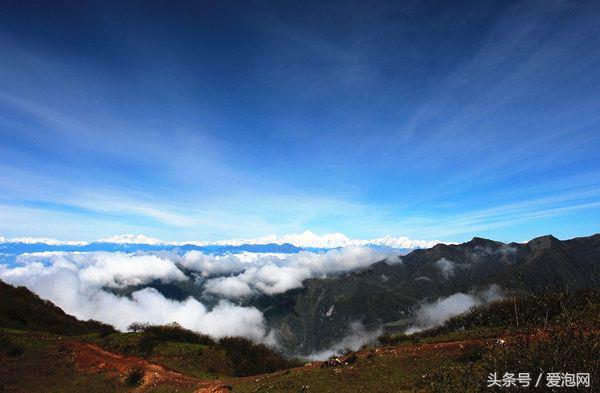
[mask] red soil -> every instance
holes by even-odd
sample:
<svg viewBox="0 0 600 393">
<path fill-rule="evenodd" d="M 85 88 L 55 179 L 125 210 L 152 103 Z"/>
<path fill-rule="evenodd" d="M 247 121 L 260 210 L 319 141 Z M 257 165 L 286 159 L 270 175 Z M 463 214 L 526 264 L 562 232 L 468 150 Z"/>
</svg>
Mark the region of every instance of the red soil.
<svg viewBox="0 0 600 393">
<path fill-rule="evenodd" d="M 67 341 L 64 346 L 72 353 L 75 364 L 81 371 L 89 373 L 104 373 L 119 379 L 124 382 L 133 371 L 141 371 L 143 375 L 138 390 L 142 392 L 158 385 L 166 384 L 172 386 L 191 388 L 195 388 L 197 393 L 215 393 L 228 392 L 229 388 L 220 381 L 206 381 L 179 373 L 162 366 L 137 357 L 113 353 L 105 350 L 94 344 L 75 341 Z"/>
</svg>

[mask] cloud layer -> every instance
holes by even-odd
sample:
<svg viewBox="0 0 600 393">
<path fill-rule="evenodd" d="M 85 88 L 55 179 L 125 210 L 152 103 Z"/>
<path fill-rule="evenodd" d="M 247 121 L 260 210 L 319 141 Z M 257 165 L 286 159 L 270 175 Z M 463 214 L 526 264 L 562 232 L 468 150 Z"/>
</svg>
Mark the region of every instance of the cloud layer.
<svg viewBox="0 0 600 393">
<path fill-rule="evenodd" d="M 446 320 L 451 317 L 462 313 L 475 306 L 503 298 L 503 290 L 498 286 L 494 284 L 484 291 L 472 293 L 456 293 L 447 297 L 440 298 L 433 302 L 429 303 L 423 304 L 416 309 L 413 315 L 414 321 L 414 325 L 407 329 L 405 333 L 409 334 L 441 325 Z"/>
<path fill-rule="evenodd" d="M 50 300 L 67 312 L 81 319 L 97 319 L 124 330 L 133 322 L 160 324 L 176 322 L 187 328 L 218 337 L 232 335 L 249 337 L 254 340 L 273 343 L 273 335 L 267 330 L 263 314 L 255 307 L 243 307 L 233 304 L 229 300 L 257 294 L 273 295 L 300 287 L 305 279 L 357 269 L 386 258 L 394 263 L 401 260 L 370 248 L 352 246 L 320 253 L 304 251 L 296 254 L 252 253 L 247 252 L 229 255 L 210 255 L 194 250 L 180 255 L 172 251 L 159 251 L 151 253 L 95 252 L 43 252 L 20 254 L 12 266 L 0 264 L 0 279 L 12 284 L 26 286 L 43 298 Z M 175 283 L 192 279 L 183 272 L 192 272 L 198 286 L 216 298 L 212 309 L 193 297 L 179 301 L 167 298 L 149 285 L 154 282 Z M 127 296 L 118 296 L 115 291 L 128 287 L 143 287 Z"/>
<path fill-rule="evenodd" d="M 220 257 L 211 256 L 195 251 L 188 252 L 182 258 L 182 265 L 187 268 L 198 271 L 204 276 L 215 274 L 234 273 L 229 276 L 208 279 L 206 283 L 206 291 L 227 298 L 236 298 L 258 292 L 271 295 L 285 292 L 292 289 L 301 287 L 303 281 L 309 278 L 323 276 L 335 273 L 345 272 L 364 267 L 385 259 L 389 262 L 394 263 L 400 262 L 400 258 L 395 254 L 391 254 L 365 247 L 350 246 L 321 253 L 302 251 L 297 254 L 242 254 L 245 258 L 235 255 Z M 253 259 L 247 257 L 253 255 Z"/>
<path fill-rule="evenodd" d="M 323 360 L 335 355 L 340 354 L 348 350 L 353 351 L 359 350 L 363 345 L 374 342 L 382 334 L 383 330 L 381 326 L 373 330 L 367 330 L 361 322 L 354 322 L 350 323 L 348 333 L 340 340 L 327 349 L 310 354 L 307 358 L 314 360 Z"/>
<path fill-rule="evenodd" d="M 176 322 L 187 328 L 218 337 L 230 335 L 244 336 L 259 341 L 268 341 L 264 318 L 260 311 L 252 307 L 239 307 L 223 300 L 210 310 L 197 300 L 190 297 L 182 301 L 169 300 L 152 287 L 132 292 L 131 297 L 119 296 L 105 289 L 109 287 L 116 288 L 132 285 L 143 285 L 157 279 L 163 282 L 177 281 L 186 279 L 185 275 L 180 271 L 172 260 L 152 255 L 139 255 L 99 252 L 97 253 L 43 253 L 22 255 L 17 259 L 20 266 L 12 268 L 0 265 L 0 278 L 8 283 L 26 286 L 42 297 L 50 300 L 69 313 L 83 319 L 96 319 L 113 325 L 124 331 L 131 322 L 146 322 L 156 324 Z"/>
</svg>

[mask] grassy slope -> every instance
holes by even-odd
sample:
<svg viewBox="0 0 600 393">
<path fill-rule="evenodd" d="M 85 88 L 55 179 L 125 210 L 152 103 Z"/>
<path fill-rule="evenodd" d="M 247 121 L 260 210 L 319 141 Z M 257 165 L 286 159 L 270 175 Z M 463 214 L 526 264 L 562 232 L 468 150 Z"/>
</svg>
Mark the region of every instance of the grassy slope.
<svg viewBox="0 0 600 393">
<path fill-rule="evenodd" d="M 42 299 L 24 287 L 14 287 L 0 281 L 0 392 L 80 392 L 85 390 L 89 392 L 124 391 L 127 390 L 113 379 L 101 374 L 86 374 L 78 372 L 75 365 L 64 347 L 65 336 L 72 336 L 91 333 L 104 335 L 116 332 L 112 327 L 95 321 L 79 321 L 50 302 Z"/>
<path fill-rule="evenodd" d="M 446 391 L 450 392 L 489 391 L 483 384 L 488 372 L 550 370 L 589 372 L 597 378 L 600 358 L 600 292 L 594 291 L 575 295 L 563 294 L 535 295 L 514 301 L 510 299 L 475 309 L 451 319 L 442 327 L 410 336 L 399 335 L 381 338 L 386 346 L 366 348 L 352 355 L 352 360 L 332 367 L 322 367 L 320 362 L 268 374 L 238 377 L 292 366 L 271 353 L 242 341 L 228 340 L 221 342 L 174 327 L 144 329 L 137 333 L 113 333 L 98 332 L 76 337 L 62 337 L 54 334 L 26 332 L 5 328 L 0 331 L 0 387 L 12 392 L 140 391 L 137 385 L 130 380 L 139 365 L 149 361 L 182 373 L 186 383 L 178 384 L 169 379 L 161 383 L 144 385 L 144 391 L 195 391 L 198 383 L 220 379 L 239 392 L 278 392 L 301 391 L 327 392 L 384 391 Z M 73 346 L 66 345 L 65 340 L 96 344 L 118 355 L 124 364 L 119 374 L 111 373 L 114 367 L 99 360 L 85 359 L 86 350 L 74 351 Z M 497 337 L 507 340 L 499 346 Z M 342 357 L 342 363 L 350 358 Z"/>
<path fill-rule="evenodd" d="M 261 374 L 297 366 L 301 364 L 295 360 L 286 358 L 269 348 L 261 344 L 255 344 L 246 339 L 237 337 L 228 337 L 218 340 L 214 340 L 208 336 L 194 333 L 175 325 L 166 326 L 149 326 L 137 333 L 118 333 L 102 337 L 95 335 L 85 338 L 108 350 L 119 353 L 137 356 L 165 366 L 177 371 L 200 378 L 213 379 L 235 376 L 241 376 Z"/>
<path fill-rule="evenodd" d="M 196 392 L 205 386 L 216 387 L 223 385 L 217 381 L 179 373 L 164 364 L 155 363 L 138 357 L 119 354 L 114 352 L 105 351 L 100 347 L 89 342 L 90 336 L 80 337 L 67 337 L 46 333 L 30 332 L 11 329 L 0 329 L 0 392 L 124 392 L 139 391 L 159 393 L 164 392 Z M 193 358 L 186 358 L 187 367 L 193 368 Z"/>
<path fill-rule="evenodd" d="M 367 348 L 356 353 L 357 360 L 351 364 L 324 368 L 314 365 L 259 377 L 230 381 L 235 391 L 246 392 L 284 392 L 301 390 L 325 392 L 384 391 L 428 391 L 451 392 L 490 391 L 484 384 L 489 372 L 531 372 L 533 376 L 537 370 L 571 372 L 590 372 L 595 379 L 600 375 L 600 292 L 592 291 L 575 295 L 563 294 L 534 295 L 514 301 L 510 299 L 477 308 L 450 320 L 442 327 L 410 336 L 398 335 L 381 339 L 389 345 L 377 348 Z M 515 314 L 520 320 L 517 328 Z M 592 384 L 597 386 L 598 380 L 594 379 Z M 497 341 L 500 336 L 504 341 Z"/>
<path fill-rule="evenodd" d="M 304 390 L 318 392 L 332 392 L 383 391 L 400 392 L 405 391 L 410 392 L 418 389 L 423 376 L 439 366 L 450 356 L 459 356 L 459 351 L 455 348 L 449 348 L 443 352 L 432 348 L 417 348 L 413 346 L 392 351 L 384 350 L 362 351 L 356 354 L 358 358 L 354 364 L 335 367 L 322 368 L 317 364 L 269 375 L 229 381 L 233 387 L 233 391 L 246 392 L 287 392 Z"/>
<path fill-rule="evenodd" d="M 13 349 L 18 349 L 18 353 L 7 354 L 0 350 L 0 391 L 41 393 L 56 392 L 125 392 L 128 388 L 114 379 L 102 374 L 90 374 L 78 372 L 74 363 L 65 350 L 63 339 L 51 334 L 25 332 L 14 330 L 3 330 L 0 334 L 3 343 L 2 347 L 6 348 L 8 342 Z"/>
<path fill-rule="evenodd" d="M 157 336 L 147 332 L 129 333 L 119 333 L 103 336 L 96 334 L 69 337 L 10 329 L 0 329 L 0 386 L 10 387 L 11 391 L 39 391 L 59 392 L 66 391 L 81 391 L 81 386 L 91 385 L 90 391 L 128 391 L 136 388 L 142 383 L 128 383 L 128 379 L 136 370 L 143 369 L 142 376 L 153 371 L 145 365 L 140 366 L 140 362 L 154 364 L 181 374 L 194 380 L 189 383 L 177 384 L 163 378 L 158 386 L 145 387 L 143 391 L 170 391 L 169 386 L 174 389 L 176 384 L 178 391 L 194 391 L 194 382 L 210 382 L 235 376 L 274 371 L 283 368 L 297 366 L 297 362 L 285 359 L 265 347 L 253 344 L 244 339 L 228 338 L 219 341 L 195 342 L 182 338 Z M 85 345 L 91 344 L 112 354 L 105 358 L 89 359 Z M 112 358 L 121 358 L 111 366 Z"/>
<path fill-rule="evenodd" d="M 590 290 L 574 293 L 546 293 L 534 294 L 518 298 L 511 298 L 476 307 L 463 314 L 455 316 L 447 320 L 442 326 L 410 335 L 398 334 L 382 336 L 379 341 L 388 345 L 406 342 L 415 342 L 465 339 L 470 338 L 496 337 L 506 332 L 512 332 L 551 326 L 567 326 L 577 323 L 590 327 L 600 326 L 600 290 Z"/>
<path fill-rule="evenodd" d="M 216 341 L 207 336 L 199 335 L 176 326 L 154 327 L 145 326 L 140 333 L 118 333 L 110 326 L 94 321 L 80 321 L 64 312 L 49 301 L 43 300 L 24 287 L 14 287 L 0 281 L 0 391 L 44 391 L 49 392 L 82 391 L 81 386 L 86 386 L 87 391 L 126 391 L 137 387 L 137 383 L 127 382 L 129 377 L 135 380 L 136 366 L 148 371 L 153 370 L 153 364 L 166 368 L 164 374 L 169 374 L 156 387 L 150 386 L 150 390 L 159 391 L 166 386 L 174 387 L 169 370 L 190 376 L 189 381 L 176 388 L 181 391 L 201 380 L 214 380 L 221 377 L 241 376 L 273 371 L 294 366 L 299 363 L 287 359 L 262 345 L 256 345 L 244 339 L 226 338 Z M 85 349 L 85 343 L 95 344 L 98 348 L 95 359 L 77 358 Z M 113 363 L 119 367 L 119 372 L 112 373 L 94 363 Z M 101 353 L 100 346 L 111 352 Z"/>
<path fill-rule="evenodd" d="M 325 278 L 314 278 L 303 281 L 303 287 L 275 296 L 264 296 L 249 299 L 248 305 L 254 306 L 263 311 L 269 326 L 277 330 L 284 348 L 300 353 L 308 353 L 334 345 L 348 328 L 349 321 L 361 321 L 368 330 L 374 329 L 382 323 L 392 325 L 402 322 L 422 300 L 431 301 L 460 292 L 469 292 L 475 286 L 481 290 L 494 283 L 507 290 L 522 294 L 551 290 L 556 291 L 568 289 L 574 291 L 586 288 L 600 288 L 600 235 L 561 241 L 550 236 L 541 237 L 524 244 L 506 244 L 478 238 L 462 244 L 446 245 L 440 244 L 429 249 L 416 250 L 402 257 L 402 263 L 391 263 L 379 262 L 361 270 Z M 437 262 L 444 258 L 456 264 L 451 277 L 445 278 Z M 333 305 L 332 315 L 326 315 Z"/>
<path fill-rule="evenodd" d="M 0 281 L 0 327 L 10 328 L 23 330 L 47 332 L 66 335 L 79 335 L 89 333 L 95 333 L 108 334 L 117 332 L 113 327 L 96 321 L 81 321 L 65 312 L 51 302 L 42 299 L 24 287 L 15 287 Z"/>
</svg>

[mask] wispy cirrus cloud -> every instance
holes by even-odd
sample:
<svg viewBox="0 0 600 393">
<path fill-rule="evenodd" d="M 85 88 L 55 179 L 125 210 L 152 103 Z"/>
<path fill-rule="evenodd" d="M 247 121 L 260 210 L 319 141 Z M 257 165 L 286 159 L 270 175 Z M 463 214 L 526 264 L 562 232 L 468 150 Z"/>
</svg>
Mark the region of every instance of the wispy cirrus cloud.
<svg viewBox="0 0 600 393">
<path fill-rule="evenodd" d="M 251 7 L 233 12 L 226 3 L 215 8 L 215 18 L 233 18 L 236 23 L 189 23 L 175 9 L 170 17 L 181 22 L 167 26 L 150 14 L 140 15 L 136 27 L 97 7 L 57 11 L 39 20 L 62 27 L 51 34 L 36 34 L 41 25 L 15 7 L 8 7 L 3 14 L 0 48 L 6 59 L 0 69 L 0 214 L 6 219 L 0 226 L 4 235 L 99 238 L 116 233 L 144 233 L 165 239 L 255 237 L 271 233 L 293 233 L 309 228 L 321 233 L 344 232 L 355 238 L 372 238 L 387 234 L 415 238 L 461 240 L 480 231 L 503 240 L 530 237 L 534 221 L 540 230 L 570 237 L 598 230 L 589 216 L 599 217 L 594 197 L 547 202 L 541 196 L 568 196 L 572 177 L 581 177 L 572 187 L 597 187 L 600 118 L 596 109 L 600 100 L 598 6 L 592 2 L 524 2 L 431 7 L 423 3 L 334 6 L 326 5 Z M 62 12 L 89 27 L 82 31 L 53 18 Z M 197 8 L 189 10 L 198 22 L 207 16 Z M 117 14 L 127 16 L 132 10 L 124 4 Z M 234 48 L 216 45 L 225 36 Z M 330 21 L 324 24 L 306 24 L 307 20 Z"/>
<path fill-rule="evenodd" d="M 448 217 L 444 219 L 433 219 L 428 223 L 437 229 L 428 231 L 429 235 L 444 236 L 451 236 L 466 233 L 475 233 L 495 228 L 510 226 L 522 222 L 532 221 L 533 222 L 556 217 L 564 216 L 574 212 L 583 211 L 594 211 L 600 209 L 600 189 L 595 188 L 580 192 L 568 192 L 550 197 L 541 198 L 522 201 L 516 203 L 497 206 Z"/>
</svg>

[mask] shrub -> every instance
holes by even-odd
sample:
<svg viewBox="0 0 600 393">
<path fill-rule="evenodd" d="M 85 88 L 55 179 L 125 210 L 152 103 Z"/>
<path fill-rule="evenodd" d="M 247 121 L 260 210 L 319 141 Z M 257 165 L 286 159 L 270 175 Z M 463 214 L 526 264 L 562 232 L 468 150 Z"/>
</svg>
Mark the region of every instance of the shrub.
<svg viewBox="0 0 600 393">
<path fill-rule="evenodd" d="M 0 334 L 0 352 L 10 357 L 16 357 L 22 355 L 24 352 L 24 347 L 21 345 L 13 341 L 9 335 L 5 334 Z"/>
<path fill-rule="evenodd" d="M 142 331 L 148 327 L 149 327 L 149 324 L 137 322 L 134 322 L 129 325 L 127 329 L 130 331 L 137 333 Z"/>
<path fill-rule="evenodd" d="M 543 328 L 559 324 L 570 324 L 576 322 L 588 326 L 600 326 L 600 290 L 588 290 L 575 293 L 539 293 L 517 298 L 510 298 L 474 307 L 464 313 L 452 317 L 445 321 L 441 326 L 408 335 L 401 333 L 379 337 L 379 342 L 383 345 L 393 345 L 405 342 L 417 342 L 421 339 L 464 330 L 495 328 L 508 330 L 517 329 Z"/>
<path fill-rule="evenodd" d="M 263 344 L 257 344 L 245 338 L 239 337 L 226 337 L 219 340 L 218 345 L 225 350 L 233 365 L 233 373 L 237 376 L 244 376 L 268 373 L 296 366 L 300 364 L 295 360 L 289 359 Z"/>
<path fill-rule="evenodd" d="M 347 364 L 353 364 L 357 362 L 358 360 L 358 356 L 356 353 L 352 353 L 347 356 L 346 361 Z"/>
<path fill-rule="evenodd" d="M 387 345 L 395 345 L 403 343 L 411 343 L 418 342 L 418 336 L 413 334 L 414 335 L 409 335 L 401 333 L 395 334 L 385 334 L 378 337 L 379 344 L 386 346 Z"/>
<path fill-rule="evenodd" d="M 216 345 L 215 341 L 210 336 L 194 332 L 190 330 L 186 329 L 175 323 L 167 325 L 152 325 L 143 327 L 142 332 L 146 335 L 150 335 L 157 341 L 170 341 L 195 344 L 210 345 Z"/>
<path fill-rule="evenodd" d="M 156 325 L 136 324 L 133 327 L 142 333 L 137 345 L 140 352 L 147 355 L 151 353 L 157 344 L 170 341 L 183 343 L 200 344 L 210 346 L 215 346 L 216 342 L 208 335 L 200 334 L 186 329 L 175 323 L 168 325 Z"/>
<path fill-rule="evenodd" d="M 126 379 L 125 382 L 128 386 L 132 387 L 136 387 L 140 385 L 141 385 L 144 375 L 144 371 L 141 369 L 138 368 L 131 370 Z"/>
<path fill-rule="evenodd" d="M 564 323 L 569 323 L 576 319 L 597 324 L 599 321 L 597 317 L 600 310 L 600 290 L 589 290 L 576 293 L 539 293 L 517 298 L 511 298 L 498 301 L 485 305 L 478 306 L 463 314 L 455 316 L 449 319 L 440 327 L 431 331 L 433 335 L 446 332 L 477 327 L 500 327 L 508 329 L 517 328 L 544 327 L 551 324 Z"/>
<path fill-rule="evenodd" d="M 130 325 L 129 329 L 138 333 L 128 334 L 123 342 L 109 337 L 103 340 L 103 346 L 119 351 L 132 353 L 146 357 L 157 353 L 155 347 L 160 344 L 166 342 L 202 345 L 192 352 L 200 357 L 207 357 L 226 364 L 227 372 L 237 376 L 245 376 L 272 372 L 301 365 L 297 360 L 289 359 L 263 344 L 257 344 L 245 338 L 237 337 L 226 337 L 216 341 L 207 335 L 197 333 L 186 329 L 177 324 L 161 325 L 150 325 L 138 323 Z M 212 375 L 222 368 L 214 364 L 210 364 L 207 369 Z"/>
<path fill-rule="evenodd" d="M 534 381 L 541 372 L 544 379 L 547 372 L 588 372 L 595 379 L 600 371 L 600 332 L 593 330 L 588 331 L 578 325 L 572 325 L 551 329 L 531 331 L 503 343 L 495 341 L 486 348 L 479 351 L 468 350 L 455 361 L 448 362 L 432 375 L 428 388 L 435 392 L 467 392 L 476 391 L 487 392 L 495 390 L 486 386 L 487 376 L 491 373 L 496 373 L 501 376 L 506 372 L 513 373 L 528 373 Z"/>
</svg>

